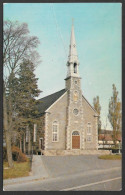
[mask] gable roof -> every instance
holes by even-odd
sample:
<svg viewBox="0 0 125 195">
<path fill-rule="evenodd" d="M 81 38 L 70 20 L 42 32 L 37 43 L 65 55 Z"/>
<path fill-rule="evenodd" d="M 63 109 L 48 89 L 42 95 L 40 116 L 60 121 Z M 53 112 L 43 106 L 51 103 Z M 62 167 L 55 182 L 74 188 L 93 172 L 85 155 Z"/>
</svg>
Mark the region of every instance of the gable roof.
<svg viewBox="0 0 125 195">
<path fill-rule="evenodd" d="M 59 91 L 44 97 L 40 99 L 39 98 L 38 111 L 39 112 L 38 116 L 40 116 L 45 113 L 46 110 L 57 100 L 68 90 L 65 89 L 63 89 Z M 93 110 L 98 116 L 98 113 L 96 111 L 86 99 L 86 98 L 82 95 L 84 99 Z"/>
<path fill-rule="evenodd" d="M 107 135 L 101 134 L 99 134 L 98 139 L 98 140 L 105 141 L 113 141 L 113 138 L 111 134 L 105 134 Z M 121 135 L 119 133 L 116 137 L 117 142 L 118 141 L 119 141 L 123 140 L 121 139 Z"/>
<path fill-rule="evenodd" d="M 96 110 L 95 110 L 93 106 L 91 106 L 91 105 L 86 98 L 82 95 L 82 96 L 84 99 L 93 110 L 96 114 L 98 117 L 99 115 Z"/>
<path fill-rule="evenodd" d="M 102 130 L 98 133 L 101 134 L 113 134 L 113 130 L 100 129 Z"/>
<path fill-rule="evenodd" d="M 38 100 L 40 101 L 40 102 L 38 106 L 38 110 L 40 114 L 43 114 L 53 103 L 63 95 L 66 91 L 66 89 L 63 89 L 50 95 L 44 97 Z"/>
</svg>

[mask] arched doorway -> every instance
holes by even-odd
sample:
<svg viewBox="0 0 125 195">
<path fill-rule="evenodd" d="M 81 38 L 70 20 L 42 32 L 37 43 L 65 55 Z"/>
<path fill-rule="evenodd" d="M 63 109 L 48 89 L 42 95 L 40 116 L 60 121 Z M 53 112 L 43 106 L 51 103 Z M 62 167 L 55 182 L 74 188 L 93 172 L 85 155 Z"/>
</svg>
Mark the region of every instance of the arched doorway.
<svg viewBox="0 0 125 195">
<path fill-rule="evenodd" d="M 80 149 L 80 135 L 78 131 L 73 131 L 72 136 L 72 149 Z"/>
</svg>

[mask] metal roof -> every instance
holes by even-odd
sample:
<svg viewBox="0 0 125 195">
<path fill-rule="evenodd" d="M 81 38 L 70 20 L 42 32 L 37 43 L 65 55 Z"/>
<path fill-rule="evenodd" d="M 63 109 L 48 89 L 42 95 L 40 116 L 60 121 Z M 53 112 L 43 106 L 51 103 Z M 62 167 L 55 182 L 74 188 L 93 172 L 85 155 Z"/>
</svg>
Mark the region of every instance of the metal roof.
<svg viewBox="0 0 125 195">
<path fill-rule="evenodd" d="M 50 95 L 44 97 L 38 100 L 40 101 L 40 102 L 38 106 L 38 110 L 40 114 L 43 114 L 54 102 L 66 92 L 66 89 L 63 89 Z"/>
</svg>

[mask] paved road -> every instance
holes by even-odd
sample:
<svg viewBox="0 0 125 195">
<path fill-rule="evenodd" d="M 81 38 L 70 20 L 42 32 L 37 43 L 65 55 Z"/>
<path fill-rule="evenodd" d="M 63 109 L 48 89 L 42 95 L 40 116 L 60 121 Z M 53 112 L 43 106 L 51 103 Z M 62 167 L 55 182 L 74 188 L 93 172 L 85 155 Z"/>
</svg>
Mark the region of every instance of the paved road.
<svg viewBox="0 0 125 195">
<path fill-rule="evenodd" d="M 67 175 L 59 177 L 49 179 L 34 181 L 23 184 L 19 184 L 4 186 L 4 190 L 7 191 L 77 191 L 90 190 L 115 191 L 120 191 L 121 187 L 121 179 L 120 168 L 110 168 L 110 169 L 94 171 L 88 171 L 75 174 Z"/>
<path fill-rule="evenodd" d="M 69 174 L 82 172 L 90 170 L 107 169 L 114 167 L 120 167 L 121 165 L 121 161 L 119 160 L 104 160 L 98 159 L 98 155 L 82 155 L 80 156 L 41 156 L 43 163 L 50 177 L 55 177 L 65 175 L 69 175 Z"/>
<path fill-rule="evenodd" d="M 9 191 L 77 191 L 92 190 L 113 191 L 117 191 L 121 190 L 121 165 L 120 161 L 110 161 L 100 160 L 95 156 L 76 156 L 54 157 L 49 157 L 41 156 L 42 159 L 49 175 L 50 175 L 50 178 L 43 180 L 35 180 L 31 182 L 28 182 L 24 184 L 19 184 L 4 186 L 4 190 Z"/>
</svg>

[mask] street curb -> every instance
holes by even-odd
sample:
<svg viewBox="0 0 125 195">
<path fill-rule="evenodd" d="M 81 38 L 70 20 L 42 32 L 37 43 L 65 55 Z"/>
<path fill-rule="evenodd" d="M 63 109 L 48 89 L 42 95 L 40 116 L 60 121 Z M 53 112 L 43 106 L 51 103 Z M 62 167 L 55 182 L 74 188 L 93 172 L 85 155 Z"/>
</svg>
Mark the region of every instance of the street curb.
<svg viewBox="0 0 125 195">
<path fill-rule="evenodd" d="M 30 182 L 39 180 L 43 180 L 47 178 L 48 177 L 41 177 L 35 176 L 31 178 L 27 177 L 23 178 L 25 177 L 16 178 L 18 179 L 15 178 L 10 181 L 10 178 L 9 181 L 5 180 L 3 180 L 3 186 L 15 184 L 20 184 Z"/>
</svg>

